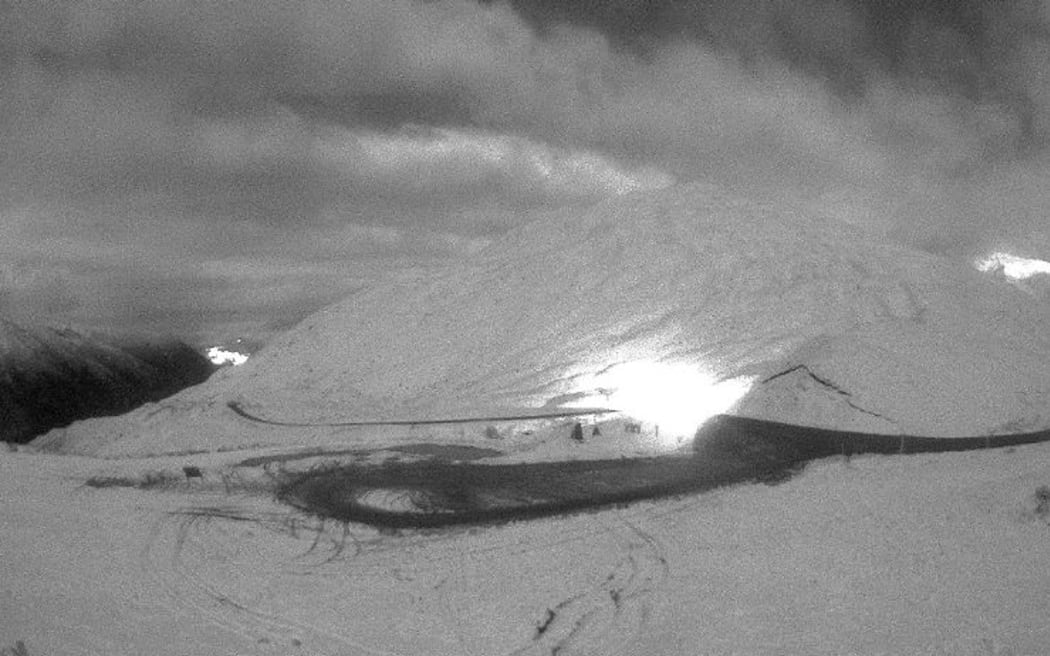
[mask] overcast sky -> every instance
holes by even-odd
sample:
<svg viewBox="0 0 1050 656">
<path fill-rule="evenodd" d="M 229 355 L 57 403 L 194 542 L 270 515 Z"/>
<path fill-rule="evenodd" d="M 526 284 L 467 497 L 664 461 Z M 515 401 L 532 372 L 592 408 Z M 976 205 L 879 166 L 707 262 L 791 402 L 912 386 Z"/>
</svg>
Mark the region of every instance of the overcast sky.
<svg viewBox="0 0 1050 656">
<path fill-rule="evenodd" d="M 1050 2 L 995 0 L 603 0 L 523 0 L 511 2 L 369 0 L 237 1 L 5 0 L 0 9 L 0 313 L 17 319 L 167 330 L 202 343 L 244 336 L 260 340 L 381 274 L 422 275 L 448 257 L 468 257 L 506 229 L 545 209 L 591 203 L 611 195 L 695 180 L 710 180 L 755 195 L 790 198 L 928 250 L 966 257 L 997 246 L 1032 256 L 1050 256 L 1050 167 L 1045 146 L 1050 123 Z"/>
</svg>

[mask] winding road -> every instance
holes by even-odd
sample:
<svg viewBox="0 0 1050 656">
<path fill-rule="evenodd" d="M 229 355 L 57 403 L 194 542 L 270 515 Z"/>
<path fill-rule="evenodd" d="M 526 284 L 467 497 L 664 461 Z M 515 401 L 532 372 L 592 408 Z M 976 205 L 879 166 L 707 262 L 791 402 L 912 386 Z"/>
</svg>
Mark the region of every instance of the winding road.
<svg viewBox="0 0 1050 656">
<path fill-rule="evenodd" d="M 276 426 L 299 427 L 347 427 L 435 425 L 528 420 L 554 418 L 564 418 L 599 415 L 619 412 L 615 410 L 606 408 L 576 408 L 551 411 L 539 410 L 517 414 L 510 414 L 474 417 L 465 417 L 430 419 L 388 420 L 373 420 L 334 422 L 293 422 L 264 418 L 249 412 L 238 401 L 229 401 L 226 406 L 239 416 L 253 422 Z"/>
</svg>

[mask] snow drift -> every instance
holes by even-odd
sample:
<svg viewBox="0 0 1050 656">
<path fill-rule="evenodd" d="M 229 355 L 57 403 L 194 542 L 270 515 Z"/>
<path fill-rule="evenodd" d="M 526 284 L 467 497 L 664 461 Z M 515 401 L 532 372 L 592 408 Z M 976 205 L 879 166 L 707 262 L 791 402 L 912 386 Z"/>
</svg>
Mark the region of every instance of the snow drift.
<svg viewBox="0 0 1050 656">
<path fill-rule="evenodd" d="M 125 412 L 147 401 L 156 401 L 190 385 L 203 382 L 214 369 L 203 356 L 184 343 L 172 339 L 120 338 L 98 334 L 83 334 L 71 329 L 40 328 L 32 330 L 0 319 L 0 441 L 25 442 L 57 426 L 64 426 L 77 419 Z"/>
<path fill-rule="evenodd" d="M 582 212 L 560 211 L 521 227 L 470 260 L 457 262 L 433 279 L 382 282 L 310 317 L 255 355 L 246 365 L 220 373 L 208 383 L 119 418 L 79 423 L 38 440 L 39 447 L 77 453 L 159 453 L 181 449 L 310 442 L 331 435 L 330 423 L 498 414 L 512 409 L 617 404 L 617 371 L 640 363 L 655 366 L 656 375 L 642 385 L 658 386 L 660 366 L 693 369 L 713 384 L 675 390 L 676 404 L 702 404 L 716 391 L 717 381 L 744 381 L 734 414 L 832 429 L 941 436 L 994 434 L 1044 428 L 1050 391 L 1050 315 L 1029 296 L 956 262 L 887 242 L 803 207 L 753 202 L 705 185 L 692 185 L 619 197 Z M 268 429 L 246 423 L 226 407 L 230 401 L 273 419 L 317 425 L 315 432 Z"/>
</svg>

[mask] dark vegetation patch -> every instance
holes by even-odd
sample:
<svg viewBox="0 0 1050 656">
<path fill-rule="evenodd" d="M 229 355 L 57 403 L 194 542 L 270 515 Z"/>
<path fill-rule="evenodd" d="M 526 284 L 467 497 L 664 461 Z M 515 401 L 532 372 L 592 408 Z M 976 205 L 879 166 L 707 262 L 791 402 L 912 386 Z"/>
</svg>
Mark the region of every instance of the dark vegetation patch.
<svg viewBox="0 0 1050 656">
<path fill-rule="evenodd" d="M 239 462 L 234 466 L 241 467 L 253 467 L 264 466 L 273 463 L 281 463 L 312 458 L 321 456 L 334 457 L 345 455 L 360 455 L 367 454 L 366 450 L 358 449 L 327 450 L 320 448 L 312 448 L 290 453 L 281 453 L 247 458 Z"/>
<path fill-rule="evenodd" d="M 386 450 L 418 455 L 424 455 L 441 460 L 472 460 L 503 455 L 503 452 L 495 449 L 467 445 L 419 444 L 411 444 L 407 445 L 390 447 Z"/>
<path fill-rule="evenodd" d="M 30 656 L 30 653 L 22 640 L 17 640 L 13 647 L 0 649 L 0 656 Z"/>
<path fill-rule="evenodd" d="M 687 458 L 630 460 L 632 467 L 626 469 L 621 461 L 585 461 L 520 465 L 469 465 L 436 461 L 392 464 L 373 467 L 357 465 L 342 466 L 320 473 L 310 473 L 280 490 L 280 498 L 302 509 L 342 521 L 357 521 L 390 528 L 435 527 L 448 525 L 495 522 L 548 515 L 633 500 L 639 491 L 672 493 L 686 478 Z"/>
<path fill-rule="evenodd" d="M 92 476 L 85 481 L 85 485 L 94 488 L 101 488 L 124 487 L 140 489 L 151 489 L 161 487 L 167 487 L 185 481 L 185 474 L 166 471 L 151 471 L 135 476 Z"/>
<path fill-rule="evenodd" d="M 837 455 L 930 453 L 1011 446 L 1050 440 L 1050 431 L 1002 436 L 945 439 L 832 431 L 723 415 L 703 426 L 695 438 L 692 455 L 623 459 L 488 465 L 437 461 L 367 465 L 341 465 L 292 475 L 278 487 L 278 498 L 309 513 L 346 522 L 361 522 L 384 528 L 424 528 L 512 521 L 589 510 L 650 499 L 695 493 L 724 486 L 750 482 L 778 483 L 790 478 L 812 460 Z"/>
<path fill-rule="evenodd" d="M 1041 521 L 1050 525 L 1050 486 L 1043 485 L 1036 488 L 1029 500 L 1028 506 L 1023 515 L 1030 520 Z"/>
<path fill-rule="evenodd" d="M 1035 511 L 1038 515 L 1044 518 L 1050 515 L 1050 486 L 1039 486 L 1033 495 L 1036 502 Z"/>
<path fill-rule="evenodd" d="M 428 456 L 434 460 L 455 461 L 473 460 L 503 455 L 502 451 L 487 448 L 463 445 L 423 444 L 422 443 L 388 447 L 380 449 L 366 449 L 360 448 L 335 450 L 319 448 L 306 449 L 292 453 L 274 454 L 247 458 L 237 463 L 237 467 L 255 467 L 275 463 L 283 463 L 319 457 L 330 458 L 342 456 L 353 456 L 363 459 L 387 452 L 392 452 Z"/>
</svg>

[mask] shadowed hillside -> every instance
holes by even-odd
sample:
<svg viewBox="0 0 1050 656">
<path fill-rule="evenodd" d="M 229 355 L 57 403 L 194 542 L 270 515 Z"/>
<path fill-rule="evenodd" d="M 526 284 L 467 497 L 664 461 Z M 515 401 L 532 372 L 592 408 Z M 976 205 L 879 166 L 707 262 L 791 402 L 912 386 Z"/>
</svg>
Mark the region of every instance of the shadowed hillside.
<svg viewBox="0 0 1050 656">
<path fill-rule="evenodd" d="M 120 414 L 149 401 L 156 401 L 186 387 L 205 381 L 215 368 L 206 358 L 184 343 L 173 339 L 119 338 L 95 334 L 84 334 L 71 329 L 40 328 L 30 329 L 0 319 L 0 440 L 23 443 L 53 428 L 64 426 L 83 418 Z"/>
</svg>

